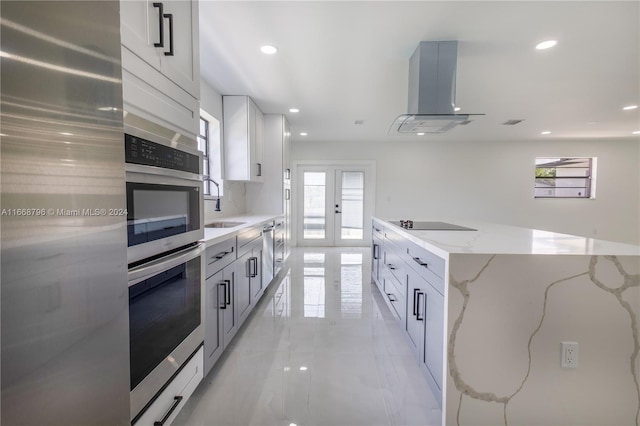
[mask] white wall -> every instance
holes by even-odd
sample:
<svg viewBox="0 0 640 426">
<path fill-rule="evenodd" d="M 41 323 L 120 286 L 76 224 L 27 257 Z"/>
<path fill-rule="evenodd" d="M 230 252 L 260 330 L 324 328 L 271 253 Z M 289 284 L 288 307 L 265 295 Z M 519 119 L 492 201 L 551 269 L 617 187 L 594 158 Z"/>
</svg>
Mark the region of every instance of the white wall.
<svg viewBox="0 0 640 426">
<path fill-rule="evenodd" d="M 581 141 L 547 140 L 524 142 L 461 142 L 409 141 L 401 143 L 336 143 L 298 142 L 292 143 L 291 161 L 308 160 L 376 160 L 377 168 L 375 216 L 391 219 L 445 219 L 468 218 L 631 243 L 640 244 L 640 142 L 636 140 L 618 141 Z M 535 157 L 576 156 L 598 157 L 597 182 L 597 198 L 593 200 L 573 199 L 533 199 Z"/>
<path fill-rule="evenodd" d="M 245 193 L 245 184 L 238 182 L 230 182 L 225 180 L 223 186 L 223 196 L 221 202 L 221 212 L 215 212 L 215 199 L 205 199 L 204 207 L 205 213 L 205 224 L 214 221 L 220 218 L 244 214 L 246 212 Z M 222 95 L 209 85 L 203 80 L 201 80 L 201 98 L 200 105 L 203 110 L 220 121 L 222 130 L 222 124 L 223 120 L 222 111 Z"/>
</svg>

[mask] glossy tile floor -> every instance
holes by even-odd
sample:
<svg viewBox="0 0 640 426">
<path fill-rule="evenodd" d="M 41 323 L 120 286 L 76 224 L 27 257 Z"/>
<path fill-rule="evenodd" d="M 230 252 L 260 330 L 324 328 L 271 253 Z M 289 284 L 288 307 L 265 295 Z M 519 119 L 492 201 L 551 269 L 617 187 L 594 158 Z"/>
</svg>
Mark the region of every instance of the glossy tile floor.
<svg viewBox="0 0 640 426">
<path fill-rule="evenodd" d="M 401 333 L 400 325 L 392 317 L 376 287 L 370 283 L 370 257 L 368 248 L 293 248 L 289 262 L 290 272 L 272 284 L 214 368 L 204 380 L 173 423 L 179 425 L 242 426 L 256 425 L 315 426 L 441 425 L 441 412 Z"/>
</svg>

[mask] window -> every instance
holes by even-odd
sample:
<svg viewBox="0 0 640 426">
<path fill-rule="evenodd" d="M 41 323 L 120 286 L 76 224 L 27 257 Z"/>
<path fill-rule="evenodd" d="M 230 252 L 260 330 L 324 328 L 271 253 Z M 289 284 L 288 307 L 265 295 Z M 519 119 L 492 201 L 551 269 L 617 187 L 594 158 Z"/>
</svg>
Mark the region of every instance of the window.
<svg viewBox="0 0 640 426">
<path fill-rule="evenodd" d="M 213 180 L 219 184 L 220 196 L 223 192 L 222 177 L 222 150 L 220 134 L 220 122 L 212 116 L 201 110 L 200 122 L 198 140 L 198 149 L 203 152 L 203 175 Z M 217 190 L 214 184 L 207 180 L 204 180 L 204 192 L 205 196 L 217 196 Z"/>
<path fill-rule="evenodd" d="M 535 198 L 595 198 L 595 170 L 596 158 L 587 158 L 574 157 L 570 158 L 536 158 L 535 179 Z"/>
</svg>

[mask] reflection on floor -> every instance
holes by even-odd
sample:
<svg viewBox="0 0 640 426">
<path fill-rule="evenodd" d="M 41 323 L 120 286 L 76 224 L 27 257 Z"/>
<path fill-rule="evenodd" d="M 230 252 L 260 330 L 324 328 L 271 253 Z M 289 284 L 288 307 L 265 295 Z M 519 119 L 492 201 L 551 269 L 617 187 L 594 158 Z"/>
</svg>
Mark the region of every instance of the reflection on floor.
<svg viewBox="0 0 640 426">
<path fill-rule="evenodd" d="M 173 425 L 245 426 L 252 425 L 312 426 L 391 425 L 441 425 L 441 412 L 401 333 L 400 326 L 392 317 L 379 292 L 370 282 L 370 257 L 368 248 L 294 248 L 289 260 L 290 272 L 279 282 L 274 282 L 222 357 L 185 406 Z"/>
</svg>

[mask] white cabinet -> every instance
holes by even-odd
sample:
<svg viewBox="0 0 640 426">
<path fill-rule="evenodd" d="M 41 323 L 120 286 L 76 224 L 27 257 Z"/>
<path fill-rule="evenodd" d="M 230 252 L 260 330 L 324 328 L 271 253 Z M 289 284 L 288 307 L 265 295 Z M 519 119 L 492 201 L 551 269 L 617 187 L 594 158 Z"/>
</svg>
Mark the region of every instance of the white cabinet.
<svg viewBox="0 0 640 426">
<path fill-rule="evenodd" d="M 291 169 L 289 156 L 290 138 L 290 126 L 285 116 L 281 114 L 264 114 L 264 150 L 263 185 L 249 185 L 246 189 L 246 200 L 247 212 L 261 214 L 265 213 L 278 214 L 283 216 L 282 228 L 283 232 L 283 256 L 279 259 L 283 263 L 288 256 L 290 248 L 291 202 Z"/>
<path fill-rule="evenodd" d="M 176 0 L 156 2 L 149 0 L 121 0 L 121 28 L 124 106 L 126 110 L 153 121 L 160 121 L 166 126 L 195 138 L 198 129 L 200 80 L 199 73 L 199 45 L 198 0 Z"/>
<path fill-rule="evenodd" d="M 133 424 L 136 426 L 149 426 L 157 424 L 163 424 L 170 425 L 204 377 L 203 372 L 203 348 L 201 347 L 185 365 L 159 395 L 139 419 Z"/>
<path fill-rule="evenodd" d="M 223 96 L 223 122 L 225 169 L 225 180 L 237 181 L 263 182 L 266 171 L 263 162 L 264 149 L 263 145 L 264 133 L 263 123 L 264 119 L 263 114 L 252 99 L 247 96 Z"/>
<path fill-rule="evenodd" d="M 444 368 L 444 289 L 445 261 L 431 252 L 405 239 L 402 235 L 374 219 L 372 229 L 372 281 L 376 283 L 392 313 L 399 321 L 406 335 L 408 343 L 438 401 L 442 404 L 442 392 Z"/>
</svg>

